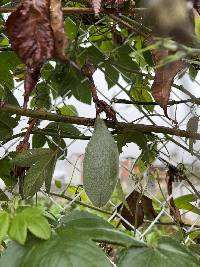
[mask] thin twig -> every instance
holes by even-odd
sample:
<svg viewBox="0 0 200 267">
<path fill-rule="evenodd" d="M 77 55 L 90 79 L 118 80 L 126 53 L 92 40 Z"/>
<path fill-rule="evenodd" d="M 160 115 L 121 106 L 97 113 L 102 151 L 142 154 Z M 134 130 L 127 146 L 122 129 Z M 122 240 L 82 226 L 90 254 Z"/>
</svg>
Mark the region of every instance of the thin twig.
<svg viewBox="0 0 200 267">
<path fill-rule="evenodd" d="M 138 105 L 149 106 L 153 106 L 160 105 L 156 102 L 152 102 L 154 101 L 150 102 L 140 101 L 135 101 L 123 99 L 119 99 L 113 98 L 112 101 L 112 103 L 123 104 L 131 104 Z M 179 104 L 192 103 L 197 103 L 195 102 L 199 101 L 199 106 L 200 104 L 200 98 L 195 98 L 197 99 L 190 99 L 175 101 L 177 100 L 171 100 L 168 102 L 168 106 L 171 106 Z"/>
<path fill-rule="evenodd" d="M 62 10 L 64 15 L 75 15 L 90 14 L 94 14 L 94 9 L 92 8 L 83 8 L 67 7 L 63 7 Z M 102 14 L 114 14 L 121 13 L 125 14 L 130 13 L 130 10 L 125 9 L 121 8 L 123 9 L 115 8 L 117 9 L 111 8 L 102 8 L 100 12 Z M 12 7 L 0 7 L 0 13 L 10 13 L 16 11 L 16 8 Z M 145 12 L 146 10 L 146 8 L 135 8 L 134 11 L 139 14 Z M 133 12 L 132 10 L 131 13 Z"/>
<path fill-rule="evenodd" d="M 149 34 L 145 34 L 147 33 L 141 31 L 141 29 L 138 29 L 133 26 L 126 21 L 122 19 L 123 18 L 117 16 L 113 14 L 110 14 L 110 17 L 117 22 L 133 32 L 134 32 L 139 35 L 145 37 L 149 36 L 147 35 Z"/>
<path fill-rule="evenodd" d="M 111 211 L 103 210 L 101 209 L 90 205 L 78 200 L 76 200 L 73 202 L 79 205 L 81 205 L 88 208 L 104 213 L 110 215 L 112 215 L 112 212 Z M 56 193 L 54 192 L 50 192 L 50 195 L 57 197 L 63 198 L 68 200 L 71 201 L 74 199 L 65 195 Z"/>
</svg>

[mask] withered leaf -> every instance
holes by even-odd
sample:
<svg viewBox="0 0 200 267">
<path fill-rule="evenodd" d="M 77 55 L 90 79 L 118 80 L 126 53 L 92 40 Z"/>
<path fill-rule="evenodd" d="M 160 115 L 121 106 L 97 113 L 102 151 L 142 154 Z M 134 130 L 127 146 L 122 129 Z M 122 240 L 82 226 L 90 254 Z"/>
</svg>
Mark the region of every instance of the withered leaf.
<svg viewBox="0 0 200 267">
<path fill-rule="evenodd" d="M 54 38 L 52 30 L 50 23 L 50 0 L 25 0 L 18 6 L 17 10 L 11 13 L 6 22 L 6 26 L 8 35 L 13 49 L 18 55 L 21 59 L 23 63 L 27 65 L 27 72 L 24 85 L 25 89 L 24 104 L 24 108 L 26 108 L 29 96 L 31 92 L 34 88 L 37 83 L 39 76 L 39 71 L 43 63 L 49 59 L 53 58 L 54 54 Z"/>
<path fill-rule="evenodd" d="M 127 203 L 129 207 L 129 211 L 124 205 L 121 213 L 122 217 L 135 227 L 137 228 L 141 225 L 142 225 L 144 219 L 144 215 L 149 219 L 153 219 L 156 217 L 156 213 L 154 209 L 152 204 L 152 200 L 148 197 L 146 196 L 141 194 L 135 190 L 131 192 L 126 199 Z M 131 230 L 133 229 L 121 219 L 121 222 L 126 229 Z"/>
<path fill-rule="evenodd" d="M 179 176 L 178 175 L 178 170 L 174 167 L 170 165 L 169 164 L 167 175 L 167 191 L 169 196 L 171 196 L 173 191 L 173 182 L 175 182 L 175 177 Z M 173 196 L 172 196 L 169 201 L 170 212 L 171 216 L 173 216 L 175 220 L 180 222 L 181 221 L 181 217 L 179 209 L 175 205 Z"/>
<path fill-rule="evenodd" d="M 66 59 L 65 50 L 67 46 L 67 39 L 66 34 L 64 30 L 63 15 L 62 11 L 61 0 L 50 0 L 51 10 L 50 8 L 51 26 L 53 31 L 54 39 L 54 43 L 55 53 L 54 57 L 61 60 L 65 60 Z"/>
<path fill-rule="evenodd" d="M 157 215 L 155 211 L 152 203 L 152 199 L 151 199 L 148 197 L 144 195 L 143 194 L 141 201 L 143 210 L 145 215 L 147 219 L 151 220 L 155 219 L 155 218 Z"/>
<path fill-rule="evenodd" d="M 171 88 L 173 81 L 175 77 L 181 70 L 185 68 L 186 64 L 183 61 L 179 60 L 167 64 L 158 68 L 155 70 L 155 74 L 154 81 L 152 85 L 152 94 L 155 100 L 163 109 L 166 115 L 167 115 L 167 107 L 169 100 Z M 167 56 L 168 56 L 169 52 L 167 50 L 161 51 L 155 50 L 151 52 L 154 60 L 155 65 L 162 59 Z"/>
<path fill-rule="evenodd" d="M 127 220 L 130 224 L 137 228 L 141 225 L 142 225 L 144 217 L 144 213 L 141 201 L 142 199 L 142 198 L 141 194 L 134 190 L 126 199 L 127 202 L 129 207 L 129 210 L 124 206 L 121 213 L 122 217 Z M 122 225 L 128 230 L 132 230 L 132 229 L 127 223 L 122 220 L 121 221 Z M 131 210 L 131 214 L 130 212 Z"/>
<path fill-rule="evenodd" d="M 37 68 L 41 66 L 44 62 L 54 56 L 54 41 L 53 34 L 50 23 L 50 13 L 49 8 L 50 4 L 49 0 L 25 0 L 18 6 L 17 10 L 11 13 L 6 22 L 7 32 L 13 49 L 18 55 L 25 64 L 30 68 Z"/>
</svg>

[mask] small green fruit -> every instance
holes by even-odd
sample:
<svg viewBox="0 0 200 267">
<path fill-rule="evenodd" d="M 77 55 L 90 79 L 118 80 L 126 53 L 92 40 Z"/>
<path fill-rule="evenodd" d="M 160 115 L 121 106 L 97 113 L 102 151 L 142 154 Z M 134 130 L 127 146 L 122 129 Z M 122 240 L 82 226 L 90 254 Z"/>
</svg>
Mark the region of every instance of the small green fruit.
<svg viewBox="0 0 200 267">
<path fill-rule="evenodd" d="M 95 123 L 94 132 L 90 141 L 87 146 L 83 163 L 83 183 L 86 194 L 94 205 L 100 207 L 104 206 L 109 200 L 115 188 L 118 179 L 119 167 L 119 155 L 117 146 L 113 138 L 103 120 L 98 116 Z"/>
</svg>

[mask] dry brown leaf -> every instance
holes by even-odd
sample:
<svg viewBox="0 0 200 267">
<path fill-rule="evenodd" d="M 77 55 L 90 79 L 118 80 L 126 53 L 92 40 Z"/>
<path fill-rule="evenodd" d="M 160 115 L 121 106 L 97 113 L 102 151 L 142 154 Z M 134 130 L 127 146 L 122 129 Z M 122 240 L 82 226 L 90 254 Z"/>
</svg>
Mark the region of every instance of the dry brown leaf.
<svg viewBox="0 0 200 267">
<path fill-rule="evenodd" d="M 61 60 L 65 60 L 66 59 L 65 50 L 67 47 L 67 39 L 66 34 L 64 30 L 63 13 L 62 11 L 61 0 L 50 0 L 51 10 L 50 8 L 51 26 L 53 31 L 54 39 L 55 52 L 54 57 Z"/>
<path fill-rule="evenodd" d="M 27 67 L 27 72 L 24 85 L 25 89 L 24 100 L 24 108 L 26 108 L 30 93 L 34 88 L 37 83 L 39 76 L 39 71 L 44 62 L 54 57 L 54 38 L 52 30 L 50 23 L 50 4 L 49 0 L 25 0 L 18 6 L 17 10 L 11 13 L 6 22 L 7 32 L 13 49 Z"/>
<path fill-rule="evenodd" d="M 152 94 L 156 102 L 163 108 L 166 115 L 167 115 L 167 107 L 169 100 L 171 89 L 172 84 L 175 77 L 180 71 L 184 69 L 186 65 L 183 61 L 179 60 L 174 62 L 173 62 L 160 67 L 155 70 L 155 74 L 154 81 L 152 85 Z M 154 50 L 153 52 L 152 50 L 152 55 L 154 60 L 155 66 L 162 59 L 167 56 L 169 52 L 167 50 L 163 51 Z"/>
<path fill-rule="evenodd" d="M 142 225 L 144 217 L 144 213 L 143 208 L 141 203 L 141 199 L 142 197 L 138 192 L 134 190 L 127 198 L 126 200 L 129 207 L 130 211 L 124 206 L 121 213 L 122 217 L 125 219 L 132 225 L 136 228 L 137 228 L 141 225 Z M 128 230 L 132 230 L 132 229 L 127 223 L 122 220 L 121 221 L 122 225 Z M 131 210 L 131 214 L 130 212 Z"/>
<path fill-rule="evenodd" d="M 152 200 L 146 196 L 141 194 L 135 190 L 131 192 L 131 193 L 126 199 L 128 206 L 129 206 L 129 210 L 124 206 L 123 206 L 121 214 L 123 218 L 127 220 L 130 224 L 137 228 L 141 225 L 142 225 L 144 219 L 144 215 L 149 219 L 153 219 L 156 217 L 156 213 L 154 209 L 152 204 Z M 128 230 L 132 230 L 132 229 L 127 223 L 122 220 L 121 221 L 122 225 Z"/>
<path fill-rule="evenodd" d="M 171 196 L 173 192 L 173 182 L 175 182 L 175 177 L 178 176 L 177 169 L 172 166 L 169 165 L 168 171 L 167 174 L 167 191 L 169 196 Z M 173 216 L 175 220 L 181 222 L 181 217 L 179 209 L 175 206 L 174 200 L 173 196 L 172 196 L 169 201 L 170 207 L 170 212 L 171 216 Z"/>
<path fill-rule="evenodd" d="M 63 17 L 61 7 L 61 0 L 51 0 L 51 15 L 50 12 L 50 0 L 25 0 L 18 6 L 17 10 L 11 13 L 6 22 L 7 32 L 13 49 L 27 67 L 27 71 L 24 86 L 25 90 L 24 97 L 24 107 L 26 109 L 29 98 L 29 96 L 37 83 L 40 75 L 40 69 L 46 61 L 54 58 L 56 59 L 65 60 L 65 49 L 67 45 L 66 35 L 64 31 Z"/>
<path fill-rule="evenodd" d="M 141 201 L 143 210 L 145 215 L 147 219 L 151 220 L 155 219 L 155 218 L 157 215 L 155 211 L 152 203 L 152 199 L 151 199 L 148 197 L 144 195 L 143 194 Z"/>
<path fill-rule="evenodd" d="M 53 34 L 50 23 L 49 0 L 24 0 L 17 9 L 17 10 L 11 13 L 6 22 L 7 32 L 13 49 L 18 55 L 25 64 L 30 68 L 37 68 L 41 66 L 46 60 L 51 59 L 54 55 L 54 43 Z"/>
</svg>

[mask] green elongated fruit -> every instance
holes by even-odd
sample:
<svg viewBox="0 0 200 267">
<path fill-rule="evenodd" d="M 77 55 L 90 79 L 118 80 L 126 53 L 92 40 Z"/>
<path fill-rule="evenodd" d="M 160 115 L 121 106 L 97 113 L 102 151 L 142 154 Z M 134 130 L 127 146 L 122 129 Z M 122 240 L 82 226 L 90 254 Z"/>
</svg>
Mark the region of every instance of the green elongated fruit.
<svg viewBox="0 0 200 267">
<path fill-rule="evenodd" d="M 109 200 L 115 188 L 118 179 L 119 167 L 119 154 L 117 146 L 113 138 L 103 120 L 99 117 L 97 117 L 94 128 L 94 132 L 87 146 L 83 163 L 83 183 L 85 191 L 87 195 L 91 201 L 95 206 L 100 207 L 104 206 Z"/>
</svg>

